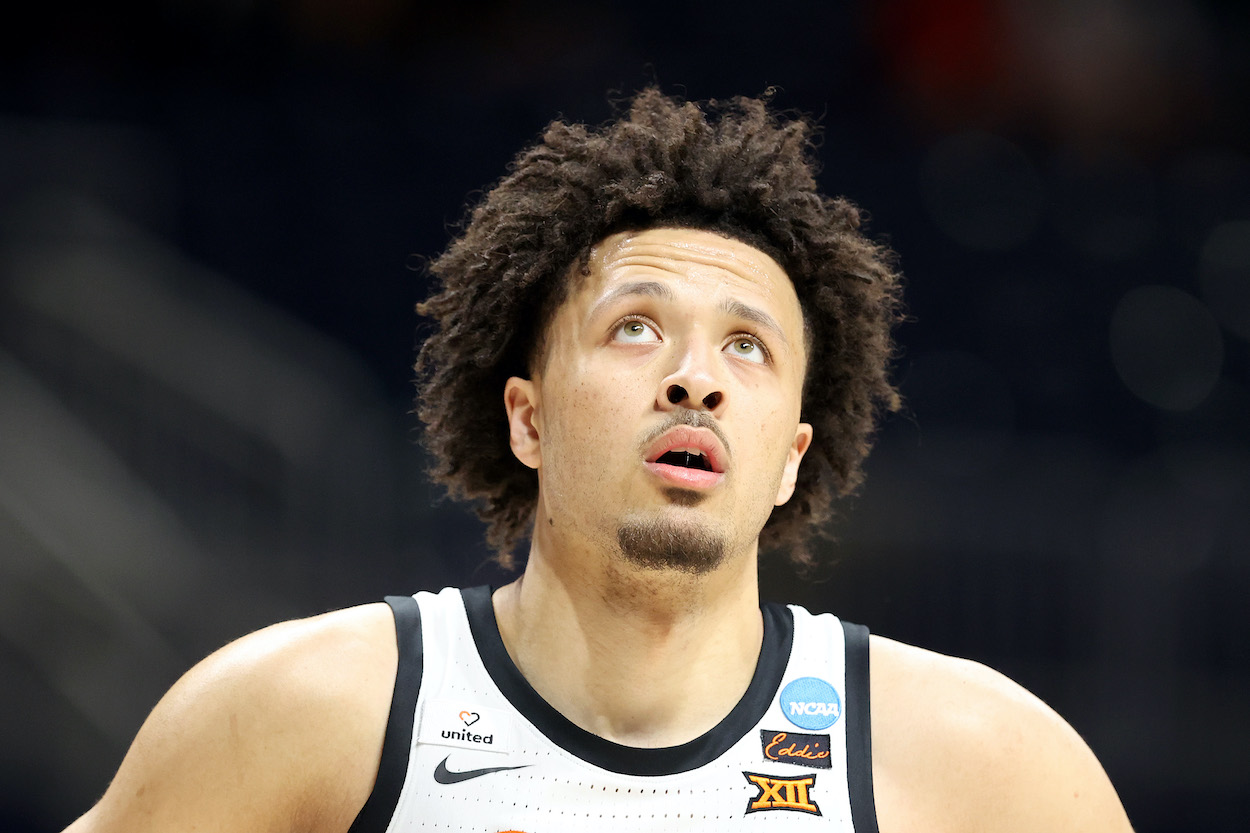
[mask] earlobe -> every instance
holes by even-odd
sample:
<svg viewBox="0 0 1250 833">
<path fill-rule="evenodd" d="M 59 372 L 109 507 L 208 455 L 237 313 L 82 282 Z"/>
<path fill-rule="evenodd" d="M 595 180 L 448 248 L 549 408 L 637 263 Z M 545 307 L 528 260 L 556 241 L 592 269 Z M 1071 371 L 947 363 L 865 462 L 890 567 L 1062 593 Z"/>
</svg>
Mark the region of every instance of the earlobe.
<svg viewBox="0 0 1250 833">
<path fill-rule="evenodd" d="M 539 469 L 541 462 L 540 434 L 537 420 L 538 406 L 538 391 L 535 382 L 517 377 L 510 377 L 505 384 L 505 405 L 509 426 L 509 439 L 512 452 L 521 463 L 533 469 Z"/>
<path fill-rule="evenodd" d="M 809 447 L 814 433 L 811 425 L 806 423 L 798 423 L 794 440 L 789 450 L 775 502 L 775 506 L 780 506 L 787 502 L 793 494 L 797 480 L 797 475 L 802 458 Z"/>
</svg>

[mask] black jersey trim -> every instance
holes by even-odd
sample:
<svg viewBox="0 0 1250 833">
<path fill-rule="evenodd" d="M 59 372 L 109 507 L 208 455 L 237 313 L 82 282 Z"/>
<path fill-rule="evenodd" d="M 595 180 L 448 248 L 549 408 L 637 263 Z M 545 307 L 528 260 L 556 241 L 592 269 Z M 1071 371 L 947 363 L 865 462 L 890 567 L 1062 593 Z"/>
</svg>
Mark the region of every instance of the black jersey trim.
<svg viewBox="0 0 1250 833">
<path fill-rule="evenodd" d="M 870 697 L 869 632 L 867 627 L 842 621 L 845 637 L 847 744 L 847 780 L 852 822 L 855 833 L 878 833 L 872 774 L 871 716 Z"/>
<path fill-rule="evenodd" d="M 749 731 L 754 729 L 769 707 L 783 678 L 792 649 L 794 632 L 793 614 L 786 606 L 770 603 L 762 605 L 764 633 L 759 661 L 747 690 L 735 707 L 718 725 L 700 737 L 681 745 L 661 748 L 639 748 L 622 745 L 597 736 L 575 725 L 544 700 L 527 682 L 508 655 L 498 631 L 489 588 L 484 586 L 461 590 L 471 632 L 484 665 L 495 684 L 512 705 L 546 737 L 573 755 L 601 769 L 621 774 L 644 776 L 666 776 L 694 770 L 720 757 Z"/>
<path fill-rule="evenodd" d="M 378 772 L 373 790 L 347 833 L 384 833 L 392 819 L 406 779 L 412 744 L 416 704 L 423 673 L 423 650 L 419 604 L 412 596 L 386 596 L 385 601 L 391 608 L 395 620 L 398 655 L 397 671 Z"/>
</svg>

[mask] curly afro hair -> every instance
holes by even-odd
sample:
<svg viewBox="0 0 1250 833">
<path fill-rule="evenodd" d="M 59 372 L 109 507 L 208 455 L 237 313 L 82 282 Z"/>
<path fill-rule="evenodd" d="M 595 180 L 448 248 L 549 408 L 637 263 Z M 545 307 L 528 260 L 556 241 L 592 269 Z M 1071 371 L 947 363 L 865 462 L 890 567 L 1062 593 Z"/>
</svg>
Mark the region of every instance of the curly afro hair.
<svg viewBox="0 0 1250 833">
<path fill-rule="evenodd" d="M 852 492 L 862 480 L 862 463 L 883 410 L 897 410 L 900 398 L 888 375 L 893 351 L 892 330 L 901 317 L 900 280 L 891 251 L 862 234 L 859 210 L 847 200 L 817 193 L 812 123 L 804 117 L 782 118 L 768 107 L 770 95 L 694 104 L 648 88 L 633 97 L 624 116 L 596 128 L 554 121 L 537 144 L 517 155 L 507 174 L 470 212 L 461 234 L 428 267 L 441 286 L 417 310 L 439 325 L 420 348 L 416 363 L 419 416 L 425 424 L 424 443 L 435 459 L 432 476 L 456 497 L 475 501 L 500 566 L 511 569 L 516 545 L 530 534 L 538 489 L 537 476 L 512 456 L 501 397 L 507 377 L 528 377 L 549 318 L 568 293 L 574 275 L 585 272 L 591 246 L 616 232 L 657 227 L 688 227 L 715 231 L 753 246 L 775 258 L 794 283 L 806 320 L 809 359 L 802 404 L 803 419 L 815 428 L 791 500 L 774 510 L 761 534 L 761 548 L 784 551 L 801 568 L 815 564 L 806 543 L 810 530 L 822 528 L 832 515 L 834 498 Z"/>
</svg>

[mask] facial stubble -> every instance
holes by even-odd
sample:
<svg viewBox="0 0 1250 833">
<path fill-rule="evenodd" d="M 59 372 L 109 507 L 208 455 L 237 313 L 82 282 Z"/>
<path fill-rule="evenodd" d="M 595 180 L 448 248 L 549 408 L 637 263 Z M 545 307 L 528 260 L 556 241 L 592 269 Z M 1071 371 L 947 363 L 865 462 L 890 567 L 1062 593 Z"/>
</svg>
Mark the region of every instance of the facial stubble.
<svg viewBox="0 0 1250 833">
<path fill-rule="evenodd" d="M 661 516 L 643 518 L 633 517 L 624 519 L 617 533 L 618 547 L 623 557 L 634 566 L 649 570 L 666 570 L 691 575 L 703 575 L 716 569 L 723 561 L 727 547 L 726 539 L 719 531 L 706 524 Z M 704 495 L 687 490 L 667 490 L 666 495 L 672 503 L 682 506 L 691 506 L 701 501 Z"/>
</svg>

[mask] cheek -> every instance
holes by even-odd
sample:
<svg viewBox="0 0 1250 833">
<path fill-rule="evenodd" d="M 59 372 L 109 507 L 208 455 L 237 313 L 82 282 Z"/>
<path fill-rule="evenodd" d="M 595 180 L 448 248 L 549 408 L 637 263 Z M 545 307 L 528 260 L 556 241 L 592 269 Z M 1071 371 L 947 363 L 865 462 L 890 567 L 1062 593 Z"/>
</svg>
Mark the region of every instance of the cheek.
<svg viewBox="0 0 1250 833">
<path fill-rule="evenodd" d="M 763 464 L 769 472 L 768 483 L 761 479 L 761 486 L 768 490 L 774 488 L 771 480 L 774 475 L 779 479 L 792 449 L 794 440 L 794 432 L 799 417 L 789 408 L 779 408 L 768 413 L 766 420 L 761 424 L 758 445 Z"/>
<path fill-rule="evenodd" d="M 560 403 L 545 415 L 544 460 L 556 467 L 601 471 L 610 462 L 621 458 L 621 445 L 631 437 L 626 421 L 625 399 L 618 386 L 591 383 L 586 375 L 571 375 L 548 403 Z"/>
</svg>

